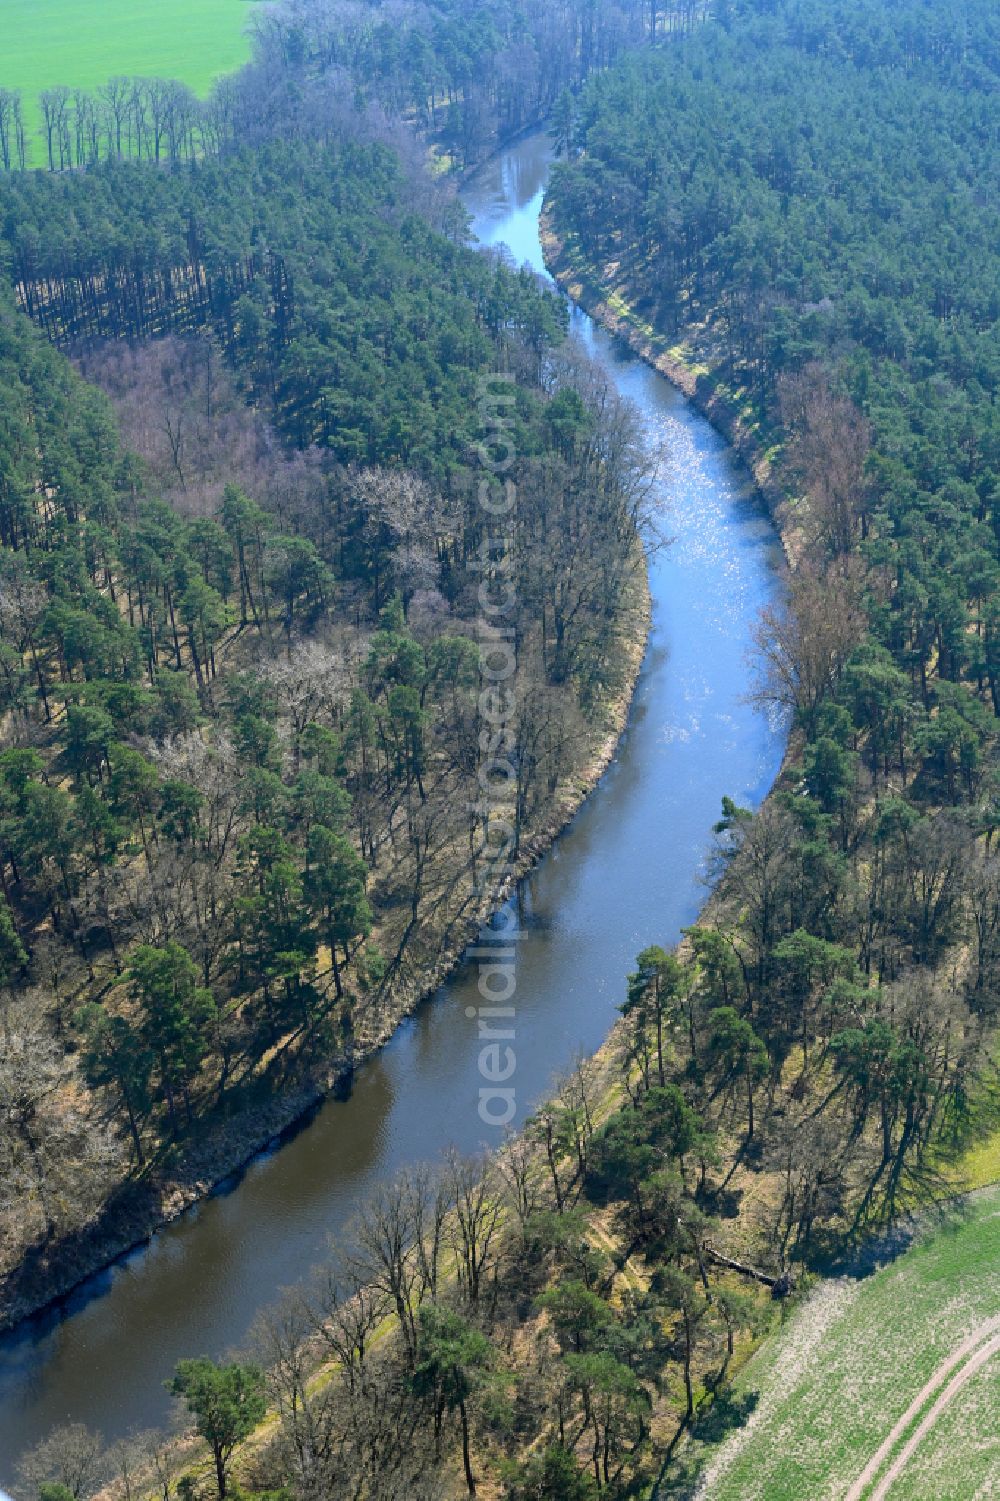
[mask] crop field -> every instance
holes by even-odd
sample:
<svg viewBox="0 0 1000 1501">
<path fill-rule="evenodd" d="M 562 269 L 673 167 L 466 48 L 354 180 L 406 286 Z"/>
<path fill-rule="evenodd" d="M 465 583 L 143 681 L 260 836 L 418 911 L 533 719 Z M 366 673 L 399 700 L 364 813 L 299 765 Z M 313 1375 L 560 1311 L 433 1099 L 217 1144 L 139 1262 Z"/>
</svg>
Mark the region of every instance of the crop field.
<svg viewBox="0 0 1000 1501">
<path fill-rule="evenodd" d="M 704 1468 L 694 1493 L 700 1501 L 979 1501 L 1000 1496 L 1000 1189 L 992 1188 L 972 1197 L 963 1215 L 932 1231 L 890 1265 L 864 1280 L 838 1279 L 824 1283 L 792 1313 L 784 1330 L 761 1348 L 739 1377 L 733 1405 L 750 1415 L 713 1449 L 702 1445 Z"/>
<path fill-rule="evenodd" d="M 37 96 L 41 90 L 58 85 L 94 89 L 116 75 L 159 76 L 180 79 L 198 93 L 205 94 L 216 77 L 241 65 L 250 52 L 244 31 L 253 0 L 2 0 L 0 7 L 0 87 L 22 90 L 30 129 L 38 127 Z"/>
</svg>

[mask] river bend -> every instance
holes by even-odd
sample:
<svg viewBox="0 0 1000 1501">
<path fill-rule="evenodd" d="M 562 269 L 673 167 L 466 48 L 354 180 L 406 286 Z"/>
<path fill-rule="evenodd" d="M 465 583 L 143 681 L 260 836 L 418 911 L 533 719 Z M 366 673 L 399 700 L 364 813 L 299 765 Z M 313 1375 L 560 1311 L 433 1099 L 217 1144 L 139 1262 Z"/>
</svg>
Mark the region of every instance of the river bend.
<svg viewBox="0 0 1000 1501">
<path fill-rule="evenodd" d="M 722 795 L 755 806 L 768 790 L 780 764 L 784 732 L 747 704 L 749 632 L 758 611 L 780 591 L 777 542 L 746 472 L 721 437 L 669 384 L 574 308 L 570 333 L 609 373 L 619 391 L 636 405 L 647 441 L 666 453 L 659 482 L 673 544 L 651 560 L 652 630 L 626 733 L 598 789 L 518 894 L 516 1085 L 520 1120 L 540 1101 L 556 1072 L 598 1047 L 614 1021 L 630 962 L 644 945 L 673 943 L 704 900 L 703 872 Z M 473 1151 L 486 1134 L 478 1113 L 477 1033 L 475 971 L 461 968 L 398 1032 L 381 1054 L 360 1068 L 350 1099 L 328 1102 L 291 1138 L 137 1252 L 91 1280 L 57 1311 L 29 1322 L 0 1343 L 0 1483 L 11 1483 L 16 1456 L 60 1422 L 82 1421 L 111 1439 L 132 1429 L 163 1425 L 169 1413 L 163 1383 L 180 1357 L 204 1353 L 219 1357 L 245 1339 L 258 1311 L 309 1270 L 373 1185 L 406 1162 L 436 1159 L 449 1144 Z M 515 258 L 544 274 L 537 225 L 551 154 L 541 135 L 519 141 L 483 169 L 462 195 L 483 245 L 507 244 Z"/>
</svg>

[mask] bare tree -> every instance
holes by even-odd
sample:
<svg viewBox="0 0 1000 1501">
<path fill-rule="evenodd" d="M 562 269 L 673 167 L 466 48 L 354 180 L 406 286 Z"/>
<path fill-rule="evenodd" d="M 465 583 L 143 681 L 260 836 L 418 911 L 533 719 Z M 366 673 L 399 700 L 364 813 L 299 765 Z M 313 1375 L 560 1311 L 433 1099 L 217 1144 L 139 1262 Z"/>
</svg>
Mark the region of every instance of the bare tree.
<svg viewBox="0 0 1000 1501">
<path fill-rule="evenodd" d="M 452 1212 L 449 1222 L 450 1237 L 457 1259 L 459 1282 L 466 1299 L 473 1308 L 478 1307 L 491 1274 L 497 1267 L 496 1255 L 503 1216 L 503 1199 L 500 1182 L 492 1158 L 487 1156 L 468 1158 L 452 1152 L 447 1160 L 446 1181 Z"/>
<path fill-rule="evenodd" d="M 412 1364 L 417 1348 L 417 1321 L 420 1307 L 429 1291 L 423 1260 L 416 1246 L 419 1213 L 415 1196 L 422 1192 L 422 1184 L 404 1174 L 389 1182 L 379 1184 L 359 1215 L 350 1238 L 357 1247 L 347 1262 L 347 1269 L 357 1284 L 366 1283 L 386 1296 L 394 1311 L 408 1358 Z"/>
<path fill-rule="evenodd" d="M 104 1458 L 113 1475 L 113 1485 L 116 1501 L 138 1501 L 149 1496 L 150 1472 L 156 1473 L 155 1459 L 161 1442 L 158 1435 L 150 1433 L 131 1433 L 113 1442 Z"/>
<path fill-rule="evenodd" d="M 861 641 L 866 624 L 854 579 L 839 573 L 820 573 L 804 562 L 792 574 L 787 606 L 765 608 L 754 628 L 756 683 L 753 697 L 758 703 L 796 715 L 808 733 L 813 726 L 820 706 L 837 681 L 848 658 Z"/>
<path fill-rule="evenodd" d="M 106 1463 L 103 1457 L 103 1439 L 78 1422 L 57 1428 L 23 1457 L 17 1468 L 26 1500 L 35 1496 L 42 1485 L 51 1484 L 63 1486 L 78 1501 L 93 1495 L 106 1476 Z"/>
<path fill-rule="evenodd" d="M 524 1133 L 519 1133 L 512 1136 L 499 1153 L 496 1160 L 496 1170 L 504 1186 L 508 1203 L 512 1206 L 523 1229 L 542 1204 L 542 1196 L 536 1149 Z"/>
<path fill-rule="evenodd" d="M 364 519 L 364 537 L 376 567 L 374 586 L 376 607 L 397 588 L 406 608 L 417 589 L 430 587 L 437 579 L 436 543 L 447 531 L 447 518 L 442 499 L 418 477 L 408 471 L 375 467 L 359 470 L 354 479 L 354 488 Z M 383 559 L 389 562 L 389 576 L 379 577 L 378 566 Z"/>
<path fill-rule="evenodd" d="M 324 1274 L 308 1297 L 312 1325 L 318 1342 L 327 1347 L 340 1367 L 343 1377 L 352 1392 L 367 1381 L 367 1367 L 372 1351 L 372 1340 L 390 1308 L 389 1296 L 385 1290 L 362 1281 L 357 1274 L 358 1268 L 344 1267 L 338 1263 Z"/>
<path fill-rule="evenodd" d="M 6 172 L 12 170 L 17 159 L 16 120 L 20 105 L 20 93 L 3 87 L 0 91 L 0 164 Z"/>
<path fill-rule="evenodd" d="M 17 1004 L 0 1001 L 0 1252 L 6 1253 L 9 1244 L 22 1246 L 27 1235 L 50 1240 L 67 1224 L 73 1224 L 93 1210 L 121 1168 L 119 1147 L 98 1122 L 89 1120 L 74 1100 L 74 1070 L 66 1061 L 45 1015 L 43 997 L 31 991 L 19 994 Z"/>
<path fill-rule="evenodd" d="M 71 97 L 71 90 L 63 85 L 41 91 L 39 101 L 42 112 L 47 151 L 49 170 L 63 170 L 71 162 L 71 146 L 69 126 L 69 108 Z"/>
<path fill-rule="evenodd" d="M 114 156 L 120 159 L 124 153 L 125 142 L 124 138 L 133 88 L 132 82 L 128 77 L 116 76 L 98 91 L 100 98 L 108 109 L 111 127 L 110 142 Z"/>
<path fill-rule="evenodd" d="M 832 390 L 825 368 L 814 362 L 798 373 L 783 378 L 779 393 L 783 428 L 792 435 L 784 458 L 791 476 L 808 496 L 808 521 L 819 549 L 834 557 L 844 557 L 852 551 L 859 532 L 865 533 L 867 488 L 864 470 L 871 444 L 870 424 L 848 398 Z"/>
<path fill-rule="evenodd" d="M 295 644 L 288 653 L 265 662 L 261 669 L 262 676 L 273 686 L 280 713 L 287 723 L 292 749 L 293 769 L 298 769 L 303 734 L 310 723 L 330 726 L 338 722 L 349 697 L 353 674 L 357 666 L 351 644 L 346 641 L 338 649 L 313 640 Z"/>
</svg>

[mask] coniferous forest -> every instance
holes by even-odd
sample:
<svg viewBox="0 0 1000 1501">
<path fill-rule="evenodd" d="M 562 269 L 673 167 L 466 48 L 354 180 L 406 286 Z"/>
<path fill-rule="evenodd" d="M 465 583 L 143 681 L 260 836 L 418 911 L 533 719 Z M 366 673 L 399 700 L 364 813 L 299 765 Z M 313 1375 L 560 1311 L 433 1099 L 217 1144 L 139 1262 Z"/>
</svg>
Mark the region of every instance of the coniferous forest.
<svg viewBox="0 0 1000 1501">
<path fill-rule="evenodd" d="M 756 697 L 790 727 L 780 780 L 756 814 L 727 797 L 716 827 L 712 898 L 677 950 L 645 947 L 625 978 L 615 1033 L 495 1156 L 413 1168 L 380 1188 L 328 1265 L 260 1320 L 251 1348 L 217 1364 L 192 1350 L 170 1386 L 198 1444 L 143 1434 L 109 1448 L 72 1422 L 23 1459 L 25 1501 L 98 1495 L 441 1501 L 469 1493 L 531 1501 L 695 1495 L 696 1449 L 750 1417 L 731 1381 L 804 1288 L 961 1191 L 967 1151 L 996 1133 L 1000 936 L 1000 418 L 999 18 L 988 1 L 716 0 L 711 4 L 334 4 L 301 0 L 261 11 L 251 64 L 200 103 L 177 86 L 119 79 L 117 92 L 43 100 L 46 169 L 27 171 L 17 94 L 0 92 L 0 694 L 0 1292 L 8 1318 L 45 1301 L 118 1218 L 140 1220 L 210 1144 L 321 1092 L 383 1038 L 497 900 L 479 773 L 498 751 L 483 716 L 476 597 L 483 571 L 516 580 L 517 694 L 504 813 L 523 864 L 554 834 L 627 699 L 644 606 L 642 548 L 659 544 L 637 417 L 568 341 L 565 302 L 506 257 L 472 250 L 452 177 L 527 126 L 548 122 L 557 155 L 544 214 L 549 260 L 562 283 L 675 379 L 739 444 L 765 490 L 788 557 L 787 607 L 764 611 L 755 634 Z M 498 553 L 481 504 L 483 406 L 500 392 L 513 416 L 516 503 Z"/>
</svg>

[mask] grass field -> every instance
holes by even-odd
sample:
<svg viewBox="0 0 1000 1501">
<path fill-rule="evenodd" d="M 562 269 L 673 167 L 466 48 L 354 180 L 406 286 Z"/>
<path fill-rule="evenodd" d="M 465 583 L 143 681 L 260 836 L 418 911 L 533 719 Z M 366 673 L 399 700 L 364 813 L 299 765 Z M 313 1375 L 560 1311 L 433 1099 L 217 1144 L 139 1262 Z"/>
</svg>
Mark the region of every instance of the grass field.
<svg viewBox="0 0 1000 1501">
<path fill-rule="evenodd" d="M 955 1404 L 943 1415 L 890 1492 L 891 1501 L 921 1501 L 930 1496 L 946 1501 L 961 1501 L 963 1495 L 981 1501 L 988 1497 L 1000 1497 L 1000 1362 L 996 1362 L 991 1368 L 979 1373 L 966 1389 L 961 1402 Z M 956 1456 L 961 1456 L 961 1475 L 956 1483 Z M 968 1484 L 978 1476 L 982 1480 L 975 1490 L 968 1490 Z"/>
<path fill-rule="evenodd" d="M 661 1489 L 660 1496 L 695 1495 L 702 1501 L 883 1501 L 982 1501 L 1000 1494 L 1000 1187 L 973 1196 L 962 1215 L 932 1232 L 873 1277 L 826 1281 L 792 1313 L 784 1331 L 764 1344 L 739 1377 L 729 1409 L 743 1418 L 722 1441 L 697 1443 L 688 1457 L 702 1473 L 697 1488 Z M 878 1459 L 864 1484 L 857 1484 L 876 1455 Z"/>
<path fill-rule="evenodd" d="M 253 0 L 0 0 L 0 86 L 23 91 L 29 127 L 38 129 L 37 97 L 40 90 L 57 85 L 94 89 L 116 75 L 157 76 L 180 79 L 201 95 L 207 92 L 215 77 L 241 66 L 250 52 L 244 31 Z M 37 162 L 41 153 L 36 149 L 32 159 Z"/>
</svg>

